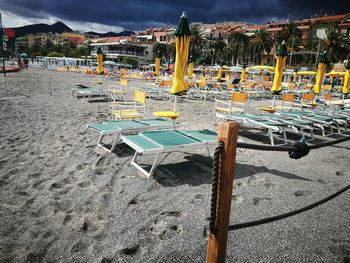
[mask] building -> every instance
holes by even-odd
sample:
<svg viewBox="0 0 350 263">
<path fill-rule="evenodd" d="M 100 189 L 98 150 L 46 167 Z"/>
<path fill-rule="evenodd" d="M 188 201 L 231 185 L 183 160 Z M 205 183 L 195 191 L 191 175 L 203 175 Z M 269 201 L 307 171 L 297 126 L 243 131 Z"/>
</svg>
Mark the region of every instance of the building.
<svg viewBox="0 0 350 263">
<path fill-rule="evenodd" d="M 146 44 L 148 43 L 139 43 L 127 40 L 133 40 L 128 37 L 112 37 L 108 38 L 104 38 L 94 39 L 90 45 L 92 47 L 91 56 L 97 56 L 97 50 L 99 47 L 108 59 L 112 59 L 120 61 L 124 57 L 132 57 L 137 59 L 139 64 L 147 64 L 153 61 L 153 43 Z"/>
</svg>

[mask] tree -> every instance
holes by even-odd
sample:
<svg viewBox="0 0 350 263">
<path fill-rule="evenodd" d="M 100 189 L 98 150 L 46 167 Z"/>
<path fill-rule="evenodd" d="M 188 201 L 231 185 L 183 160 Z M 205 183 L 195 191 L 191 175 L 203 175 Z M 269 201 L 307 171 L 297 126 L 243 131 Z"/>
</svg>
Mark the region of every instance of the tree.
<svg viewBox="0 0 350 263">
<path fill-rule="evenodd" d="M 241 53 L 243 58 L 243 63 L 245 63 L 245 56 L 248 50 L 249 44 L 249 40 L 250 42 L 249 36 L 248 36 L 242 32 L 232 32 L 232 33 L 228 35 L 228 44 L 231 48 L 233 50 L 233 54 L 232 61 L 234 65 L 236 65 L 238 60 L 238 56 L 240 52 Z"/>
<path fill-rule="evenodd" d="M 335 63 L 343 60 L 347 58 L 350 54 L 350 41 L 349 37 L 334 29 L 330 29 L 326 31 L 327 38 L 321 41 L 321 52 L 326 51 L 328 56 L 329 61 Z"/>
<path fill-rule="evenodd" d="M 216 58 L 220 58 L 219 59 L 224 57 L 224 49 L 226 45 L 226 44 L 222 39 L 218 38 L 219 39 L 214 39 L 209 41 L 207 48 L 207 52 L 212 56 L 212 64 L 215 64 L 216 60 Z"/>
<path fill-rule="evenodd" d="M 123 57 L 122 62 L 122 63 L 132 65 L 133 67 L 137 67 L 138 66 L 138 62 L 137 58 L 131 57 Z"/>
<path fill-rule="evenodd" d="M 302 46 L 303 46 L 301 39 L 302 37 L 302 33 L 300 29 L 293 22 L 289 22 L 286 27 L 282 28 L 282 30 L 278 32 L 276 37 L 277 43 L 275 44 L 279 45 L 284 41 L 286 41 L 288 50 L 291 55 L 293 59 L 292 62 L 293 64 L 293 60 L 296 64 L 300 64 L 302 57 L 299 55 L 294 55 L 292 56 L 292 53 L 295 52 L 300 51 Z"/>
<path fill-rule="evenodd" d="M 201 57 L 205 48 L 206 45 L 206 41 L 203 36 L 203 31 L 201 26 L 197 24 L 198 25 L 195 25 L 191 26 L 191 30 L 190 47 L 190 54 L 191 54 L 193 59 L 197 61 L 199 57 Z"/>
<path fill-rule="evenodd" d="M 255 35 L 253 37 L 251 41 L 251 44 L 252 50 L 256 58 L 256 62 L 261 65 L 261 57 L 263 52 L 265 52 L 268 54 L 270 53 L 273 45 L 273 39 L 271 34 L 265 29 L 260 29 L 255 31 Z"/>
<path fill-rule="evenodd" d="M 64 57 L 63 53 L 58 53 L 60 52 L 52 51 L 54 52 L 50 52 L 47 56 L 48 57 Z"/>
<path fill-rule="evenodd" d="M 167 58 L 167 45 L 162 43 L 156 42 L 153 49 L 154 58 L 155 58 L 157 53 L 160 52 L 161 56 Z"/>
</svg>

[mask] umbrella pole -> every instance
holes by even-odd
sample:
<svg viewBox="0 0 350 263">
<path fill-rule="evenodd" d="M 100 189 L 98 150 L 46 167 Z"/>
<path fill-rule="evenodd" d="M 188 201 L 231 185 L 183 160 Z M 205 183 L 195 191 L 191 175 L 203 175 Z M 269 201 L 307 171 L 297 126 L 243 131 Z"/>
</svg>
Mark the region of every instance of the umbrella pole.
<svg viewBox="0 0 350 263">
<path fill-rule="evenodd" d="M 272 108 L 274 108 L 275 105 L 276 95 L 274 95 L 272 104 Z"/>
<path fill-rule="evenodd" d="M 178 99 L 176 94 L 174 100 L 173 112 L 176 112 L 177 108 L 177 104 L 178 100 L 177 102 Z"/>
<path fill-rule="evenodd" d="M 173 112 L 176 113 L 177 109 L 177 103 L 178 97 L 176 94 L 174 100 Z M 175 117 L 173 120 L 173 129 L 175 129 Z"/>
</svg>

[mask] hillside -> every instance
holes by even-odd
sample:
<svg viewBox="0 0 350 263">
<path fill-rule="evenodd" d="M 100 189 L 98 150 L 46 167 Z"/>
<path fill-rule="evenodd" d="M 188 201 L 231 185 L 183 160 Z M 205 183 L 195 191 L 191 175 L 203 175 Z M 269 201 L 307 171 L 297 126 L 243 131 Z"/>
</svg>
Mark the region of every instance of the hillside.
<svg viewBox="0 0 350 263">
<path fill-rule="evenodd" d="M 43 24 L 43 23 L 24 26 L 11 29 L 15 30 L 15 37 L 19 37 L 23 36 L 27 34 L 48 33 L 50 32 L 55 33 L 72 32 L 73 30 L 63 23 L 59 21 L 51 25 Z"/>
</svg>

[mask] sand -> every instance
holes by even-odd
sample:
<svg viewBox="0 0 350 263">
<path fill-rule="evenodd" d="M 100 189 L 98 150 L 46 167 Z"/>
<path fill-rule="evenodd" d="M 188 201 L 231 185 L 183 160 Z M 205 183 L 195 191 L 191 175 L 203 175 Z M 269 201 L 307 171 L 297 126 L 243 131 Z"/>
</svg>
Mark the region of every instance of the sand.
<svg viewBox="0 0 350 263">
<path fill-rule="evenodd" d="M 1 123 L 0 156 L 0 262 L 205 262 L 211 187 L 211 160 L 203 149 L 192 152 L 176 152 L 166 156 L 152 178 L 146 179 L 130 163 L 134 151 L 125 145 L 119 145 L 115 152 L 109 153 L 96 146 L 98 134 L 88 129 L 87 124 L 110 119 L 110 107 L 108 102 L 88 103 L 70 96 L 71 89 L 75 84 L 95 85 L 96 79 L 76 73 L 35 70 L 27 70 L 0 78 L 0 119 Z M 313 151 L 309 155 L 299 160 L 290 159 L 286 153 L 266 152 L 238 149 L 230 223 L 238 223 L 276 215 L 302 207 L 332 194 L 350 183 L 350 141 Z M 350 191 L 306 213 L 280 221 L 260 226 L 229 232 L 227 262 L 350 262 Z M 213 128 L 213 101 L 190 101 L 179 102 L 179 109 L 182 114 L 178 121 L 181 128 Z M 173 102 L 148 100 L 147 115 L 151 117 L 154 110 L 171 109 Z M 270 105 L 265 101 L 250 102 L 249 110 L 253 111 L 256 105 Z M 240 136 L 241 141 L 251 142 L 251 136 Z M 258 136 L 262 143 L 268 143 L 267 136 Z M 51 77 L 52 96 L 49 95 L 49 81 Z M 108 86 L 105 78 L 102 86 Z M 291 143 L 298 138 L 292 137 Z"/>
</svg>

